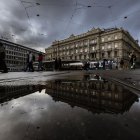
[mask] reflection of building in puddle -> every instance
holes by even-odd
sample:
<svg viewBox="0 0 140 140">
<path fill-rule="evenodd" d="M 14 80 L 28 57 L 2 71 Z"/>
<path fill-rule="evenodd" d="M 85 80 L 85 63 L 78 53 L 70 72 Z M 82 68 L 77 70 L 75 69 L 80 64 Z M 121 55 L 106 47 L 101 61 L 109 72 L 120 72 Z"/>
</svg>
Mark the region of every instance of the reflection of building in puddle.
<svg viewBox="0 0 140 140">
<path fill-rule="evenodd" d="M 3 87 L 0 87 L 0 103 L 1 103 L 14 99 L 30 94 L 31 94 L 37 91 L 41 92 L 45 87 L 41 85 L 23 85 L 21 86 L 11 86 L 5 87 L 7 86 Z"/>
<path fill-rule="evenodd" d="M 128 111 L 135 101 L 138 101 L 138 96 L 120 86 L 110 82 L 106 82 L 106 80 L 102 80 L 104 81 L 61 81 L 49 82 L 46 86 L 46 93 L 52 96 L 54 101 L 60 101 L 65 102 L 72 106 L 72 107 L 76 106 L 84 108 L 90 111 L 94 114 L 95 113 L 111 113 L 116 114 L 121 113 L 121 114 L 125 112 L 126 111 Z"/>
</svg>

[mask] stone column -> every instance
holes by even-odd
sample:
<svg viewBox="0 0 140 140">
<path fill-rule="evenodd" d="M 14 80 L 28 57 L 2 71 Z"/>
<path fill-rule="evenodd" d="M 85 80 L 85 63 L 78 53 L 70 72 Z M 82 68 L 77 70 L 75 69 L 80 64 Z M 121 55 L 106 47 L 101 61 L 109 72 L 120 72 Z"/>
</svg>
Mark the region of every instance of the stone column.
<svg viewBox="0 0 140 140">
<path fill-rule="evenodd" d="M 73 44 L 73 58 L 75 61 L 75 41 Z"/>
<path fill-rule="evenodd" d="M 97 40 L 96 50 L 97 50 L 96 56 L 97 60 L 100 60 L 101 59 L 101 55 L 100 51 L 101 53 L 100 46 L 100 37 L 98 35 Z"/>
<path fill-rule="evenodd" d="M 116 43 L 112 42 L 112 46 L 111 57 L 113 60 L 115 58 L 114 54 L 115 44 Z"/>
</svg>

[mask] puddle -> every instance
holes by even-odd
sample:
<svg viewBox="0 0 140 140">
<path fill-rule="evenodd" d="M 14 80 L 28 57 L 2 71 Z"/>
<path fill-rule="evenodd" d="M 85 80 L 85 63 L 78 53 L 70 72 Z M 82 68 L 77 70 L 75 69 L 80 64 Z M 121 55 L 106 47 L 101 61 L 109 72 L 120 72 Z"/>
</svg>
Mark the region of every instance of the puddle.
<svg viewBox="0 0 140 140">
<path fill-rule="evenodd" d="M 5 140 L 9 139 L 14 140 L 21 140 L 19 139 L 28 140 L 60 140 L 86 140 L 90 139 L 103 140 L 126 140 L 131 139 L 136 140 L 140 139 L 140 134 L 139 136 L 140 128 L 140 105 L 138 96 L 134 94 L 130 91 L 119 85 L 117 85 L 98 76 L 91 74 L 73 78 L 71 77 L 65 79 L 46 82 L 44 85 L 39 84 L 37 85 L 4 86 L 0 86 L 0 140 Z M 72 80 L 75 78 L 77 80 Z"/>
</svg>

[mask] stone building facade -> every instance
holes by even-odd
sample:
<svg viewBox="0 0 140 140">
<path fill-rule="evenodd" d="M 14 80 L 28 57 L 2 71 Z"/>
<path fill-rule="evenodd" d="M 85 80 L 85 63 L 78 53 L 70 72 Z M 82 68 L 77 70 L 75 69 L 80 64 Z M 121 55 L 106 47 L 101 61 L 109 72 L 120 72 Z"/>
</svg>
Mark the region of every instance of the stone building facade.
<svg viewBox="0 0 140 140">
<path fill-rule="evenodd" d="M 21 68 L 26 67 L 27 63 L 27 55 L 29 52 L 30 50 L 35 57 L 35 62 L 38 62 L 38 57 L 39 51 L 17 44 L 4 40 L 0 39 L 0 40 L 3 44 L 5 49 L 6 57 L 6 61 L 7 67 L 9 67 L 13 68 L 13 71 L 15 67 L 17 68 Z M 42 53 L 44 58 L 45 58 L 45 53 Z"/>
<path fill-rule="evenodd" d="M 129 66 L 129 54 L 130 54 L 132 50 L 134 50 L 137 56 L 137 63 L 140 63 L 140 47 L 138 43 L 138 40 L 134 40 L 132 36 L 130 35 L 128 31 L 126 31 L 122 28 L 119 29 L 117 28 L 102 29 L 96 28 L 98 29 L 92 28 L 92 30 L 80 35 L 76 36 L 72 34 L 69 38 L 59 41 L 55 41 L 53 42 L 51 47 L 45 49 L 45 51 L 46 57 L 45 55 L 46 60 L 52 60 L 56 58 L 54 57 L 61 57 L 62 59 L 66 59 L 81 60 L 82 62 L 89 61 L 103 61 L 104 59 L 109 60 L 115 60 L 119 62 L 122 57 L 125 63 L 124 68 L 128 68 Z"/>
</svg>

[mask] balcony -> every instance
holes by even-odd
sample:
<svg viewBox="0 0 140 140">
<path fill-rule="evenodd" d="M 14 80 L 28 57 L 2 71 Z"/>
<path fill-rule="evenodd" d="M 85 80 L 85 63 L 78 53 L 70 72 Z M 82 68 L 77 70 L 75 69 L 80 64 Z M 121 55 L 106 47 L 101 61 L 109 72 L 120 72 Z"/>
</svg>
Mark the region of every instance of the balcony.
<svg viewBox="0 0 140 140">
<path fill-rule="evenodd" d="M 96 50 L 92 50 L 91 48 L 90 53 L 94 53 L 98 51 Z"/>
<path fill-rule="evenodd" d="M 54 50 L 53 53 L 57 53 L 57 50 Z"/>
<path fill-rule="evenodd" d="M 88 44 L 92 45 L 96 45 L 98 43 L 96 42 L 91 42 Z"/>
<path fill-rule="evenodd" d="M 87 45 L 88 44 L 84 44 L 85 48 Z"/>
</svg>

